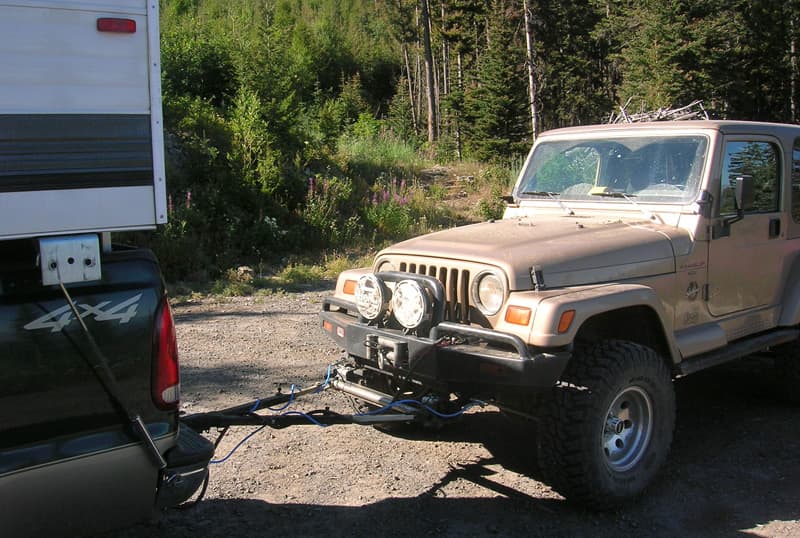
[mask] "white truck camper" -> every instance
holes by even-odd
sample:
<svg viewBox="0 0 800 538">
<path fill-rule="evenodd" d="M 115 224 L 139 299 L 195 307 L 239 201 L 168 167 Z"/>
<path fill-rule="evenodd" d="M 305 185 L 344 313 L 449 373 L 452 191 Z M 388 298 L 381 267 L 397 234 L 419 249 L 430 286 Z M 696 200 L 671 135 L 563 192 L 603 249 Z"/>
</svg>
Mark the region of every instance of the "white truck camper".
<svg viewBox="0 0 800 538">
<path fill-rule="evenodd" d="M 160 83 L 158 0 L 0 0 L 0 187 L 0 240 L 154 228 L 167 220 Z"/>
</svg>

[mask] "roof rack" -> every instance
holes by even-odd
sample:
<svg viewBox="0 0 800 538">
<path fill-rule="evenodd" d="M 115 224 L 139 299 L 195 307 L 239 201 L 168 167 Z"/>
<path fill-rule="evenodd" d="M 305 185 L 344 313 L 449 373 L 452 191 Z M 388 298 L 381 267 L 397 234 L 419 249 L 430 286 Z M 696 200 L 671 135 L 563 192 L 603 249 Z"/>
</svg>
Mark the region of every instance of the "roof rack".
<svg viewBox="0 0 800 538">
<path fill-rule="evenodd" d="M 621 105 L 619 113 L 611 112 L 609 119 L 608 124 L 634 123 L 664 121 L 693 120 L 708 120 L 709 116 L 703 105 L 701 100 L 697 100 L 685 106 L 677 108 L 659 108 L 653 111 L 641 111 L 637 113 L 630 113 L 626 110 L 632 100 L 629 98 L 625 105 Z"/>
</svg>

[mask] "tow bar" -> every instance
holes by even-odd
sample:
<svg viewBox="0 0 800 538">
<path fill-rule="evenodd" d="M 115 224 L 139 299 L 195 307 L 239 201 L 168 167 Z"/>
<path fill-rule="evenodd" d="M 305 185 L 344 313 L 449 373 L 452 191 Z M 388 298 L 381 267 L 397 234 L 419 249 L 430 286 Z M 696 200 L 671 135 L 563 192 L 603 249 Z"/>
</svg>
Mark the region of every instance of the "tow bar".
<svg viewBox="0 0 800 538">
<path fill-rule="evenodd" d="M 345 380 L 352 367 L 340 365 L 331 365 L 326 380 L 311 387 L 286 393 L 279 390 L 273 395 L 221 410 L 187 415 L 180 418 L 183 424 L 198 432 L 206 431 L 212 428 L 227 428 L 233 426 L 266 426 L 277 429 L 298 425 L 310 425 L 325 426 L 339 424 L 371 425 L 404 422 L 413 422 L 438 412 L 420 402 L 396 401 L 390 396 L 376 390 Z M 374 411 L 352 414 L 342 414 L 326 409 L 303 412 L 295 411 L 281 412 L 290 404 L 305 396 L 332 388 L 377 407 Z M 265 409 L 281 413 L 270 415 L 263 415 L 256 412 Z M 455 415 L 441 415 L 440 418 L 455 418 Z"/>
<path fill-rule="evenodd" d="M 202 439 L 209 447 L 208 457 L 213 459 L 213 454 L 231 426 L 259 426 L 256 430 L 246 436 L 223 458 L 205 462 L 213 464 L 224 463 L 252 436 L 265 427 L 279 429 L 297 425 L 327 426 L 341 424 L 370 425 L 417 422 L 428 425 L 457 418 L 472 406 L 485 406 L 483 402 L 475 400 L 469 402 L 454 413 L 443 413 L 434 408 L 436 400 L 397 400 L 391 396 L 348 380 L 355 367 L 344 365 L 330 365 L 324 382 L 305 389 L 295 390 L 294 385 L 289 393 L 278 391 L 273 395 L 221 410 L 187 415 L 180 417 L 181 425 L 192 430 L 193 435 L 200 437 L 199 433 L 215 428 L 220 431 L 212 447 L 208 440 Z M 333 389 L 374 406 L 374 410 L 360 413 L 344 414 L 325 409 L 302 412 L 288 409 L 290 405 L 302 397 L 329 389 Z M 194 506 L 204 498 L 210 474 L 204 467 L 200 493 L 194 501 L 183 504 L 184 509 Z M 180 487 L 180 478 L 166 477 L 166 483 L 176 482 Z M 258 414 L 264 408 L 274 414 Z"/>
</svg>

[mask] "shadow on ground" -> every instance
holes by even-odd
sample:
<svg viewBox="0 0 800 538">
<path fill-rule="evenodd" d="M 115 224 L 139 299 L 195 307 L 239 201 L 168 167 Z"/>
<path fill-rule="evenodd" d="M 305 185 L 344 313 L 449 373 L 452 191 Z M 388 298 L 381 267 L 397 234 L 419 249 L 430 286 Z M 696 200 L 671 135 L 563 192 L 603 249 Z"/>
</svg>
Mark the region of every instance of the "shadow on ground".
<svg viewBox="0 0 800 538">
<path fill-rule="evenodd" d="M 443 477 L 433 477 L 430 488 L 412 498 L 389 498 L 359 507 L 330 505 L 274 504 L 255 499 L 209 499 L 187 512 L 168 511 L 160 521 L 126 530 L 123 536 L 259 536 L 290 531 L 292 535 L 329 536 L 584 536 L 609 537 L 624 534 L 638 536 L 746 536 L 762 525 L 775 521 L 789 530 L 780 535 L 789 536 L 800 531 L 800 457 L 800 412 L 773 399 L 768 378 L 761 363 L 756 360 L 734 366 L 717 368 L 677 381 L 678 421 L 672 453 L 664 470 L 642 499 L 610 512 L 592 514 L 553 496 L 539 498 L 493 479 L 498 466 L 536 478 L 539 473 L 529 458 L 536 442 L 535 431 L 518 427 L 494 411 L 470 415 L 454 427 L 436 434 L 424 433 L 414 438 L 483 443 L 492 456 L 452 467 Z M 486 496 L 448 498 L 445 486 L 463 480 L 482 487 Z"/>
</svg>

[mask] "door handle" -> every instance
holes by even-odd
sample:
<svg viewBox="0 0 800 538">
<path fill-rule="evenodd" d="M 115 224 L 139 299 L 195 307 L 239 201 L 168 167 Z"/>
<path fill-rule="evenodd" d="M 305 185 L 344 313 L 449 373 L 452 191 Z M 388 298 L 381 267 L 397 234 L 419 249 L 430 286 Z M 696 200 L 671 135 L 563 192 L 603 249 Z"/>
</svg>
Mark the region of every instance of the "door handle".
<svg viewBox="0 0 800 538">
<path fill-rule="evenodd" d="M 778 218 L 774 218 L 769 220 L 769 238 L 775 238 L 779 236 L 781 231 L 781 220 Z"/>
</svg>

